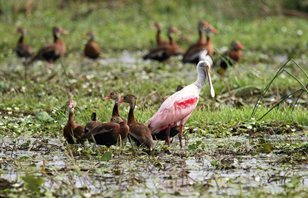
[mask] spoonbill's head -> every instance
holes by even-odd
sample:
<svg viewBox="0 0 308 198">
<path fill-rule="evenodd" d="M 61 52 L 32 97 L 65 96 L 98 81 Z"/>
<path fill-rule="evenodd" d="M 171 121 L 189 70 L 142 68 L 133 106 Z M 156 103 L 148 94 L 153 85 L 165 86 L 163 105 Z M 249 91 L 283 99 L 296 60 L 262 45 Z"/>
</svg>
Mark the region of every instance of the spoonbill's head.
<svg viewBox="0 0 308 198">
<path fill-rule="evenodd" d="M 23 35 L 27 33 L 26 29 L 22 28 L 23 27 L 18 27 L 16 30 L 17 33 L 22 34 L 23 34 Z"/>
<path fill-rule="evenodd" d="M 199 61 L 197 65 L 197 68 L 198 72 L 204 72 L 205 76 L 207 77 L 210 88 L 210 93 L 213 98 L 215 97 L 215 93 L 213 85 L 212 86 L 211 73 L 210 75 L 211 68 L 213 64 L 212 58 L 207 54 L 207 50 L 202 50 L 199 56 Z"/>
<path fill-rule="evenodd" d="M 112 100 L 117 103 L 119 103 L 121 98 L 119 93 L 115 92 L 111 92 L 110 94 L 104 97 L 104 99 L 111 100 Z"/>
<path fill-rule="evenodd" d="M 201 26 L 204 31 L 208 34 L 211 33 L 218 34 L 218 30 L 211 25 L 208 21 L 202 21 L 201 24 L 202 22 L 202 26 Z"/>
<path fill-rule="evenodd" d="M 244 45 L 238 41 L 232 41 L 231 44 L 231 49 L 234 50 L 243 50 L 244 49 Z"/>
</svg>

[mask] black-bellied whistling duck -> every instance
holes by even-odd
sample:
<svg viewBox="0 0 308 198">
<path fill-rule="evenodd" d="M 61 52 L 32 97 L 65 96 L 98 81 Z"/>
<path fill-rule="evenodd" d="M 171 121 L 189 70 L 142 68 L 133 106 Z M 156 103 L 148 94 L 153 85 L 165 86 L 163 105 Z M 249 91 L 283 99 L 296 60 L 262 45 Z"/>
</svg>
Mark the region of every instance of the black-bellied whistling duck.
<svg viewBox="0 0 308 198">
<path fill-rule="evenodd" d="M 175 56 L 183 54 L 183 51 L 172 38 L 172 34 L 178 32 L 177 28 L 173 27 L 175 26 L 170 26 L 168 29 L 168 33 L 169 43 L 165 45 L 157 46 L 157 47 L 150 50 L 151 51 L 142 58 L 145 60 L 149 59 L 156 60 L 162 62 L 168 60 L 171 56 Z"/>
<path fill-rule="evenodd" d="M 120 116 L 119 112 L 118 108 L 119 110 L 119 103 L 121 99 L 120 94 L 116 92 L 111 92 L 109 95 L 104 98 L 105 99 L 109 100 L 113 100 L 114 102 L 114 104 L 112 112 L 112 116 L 110 120 L 111 122 L 115 119 L 112 118 L 116 117 L 120 117 L 123 121 L 127 121 L 122 117 Z"/>
<path fill-rule="evenodd" d="M 69 99 L 68 104 L 68 110 L 69 114 L 67 123 L 64 128 L 63 130 L 63 134 L 66 140 L 69 144 L 79 143 L 82 142 L 81 139 L 84 135 L 84 127 L 83 127 L 80 125 L 75 123 L 74 116 L 74 103 L 72 99 Z"/>
<path fill-rule="evenodd" d="M 95 42 L 95 37 L 93 32 L 88 32 L 87 35 L 89 39 L 88 40 L 85 46 L 84 51 L 84 55 L 89 58 L 94 59 L 95 59 L 99 58 L 100 54 L 100 47 L 96 41 Z"/>
<path fill-rule="evenodd" d="M 102 122 L 98 121 L 96 115 L 96 114 L 94 111 L 91 115 L 91 119 L 85 126 L 85 130 L 84 128 L 85 134 L 92 130 L 94 128 L 102 124 Z"/>
<path fill-rule="evenodd" d="M 228 66 L 232 66 L 241 59 L 242 55 L 242 51 L 244 48 L 244 46 L 238 41 L 232 41 L 230 47 L 230 48 L 222 57 L 222 58 L 219 63 L 220 69 L 218 69 L 218 73 L 222 75 L 223 75 L 226 70 L 227 70 Z"/>
<path fill-rule="evenodd" d="M 131 106 L 130 107 L 128 115 L 128 125 L 130 129 L 129 133 L 129 137 L 134 140 L 137 144 L 138 146 L 143 145 L 152 150 L 154 146 L 153 138 L 152 137 L 151 132 L 148 127 L 141 123 L 138 123 L 135 119 L 134 115 L 134 111 L 136 103 L 136 97 L 133 95 L 127 95 L 122 98 L 123 102 L 127 103 Z"/>
<path fill-rule="evenodd" d="M 53 43 L 41 48 L 37 53 L 32 59 L 31 62 L 35 61 L 36 60 L 42 60 L 52 63 L 61 57 L 63 57 L 66 53 L 66 46 L 63 40 L 60 39 L 60 35 L 67 32 L 65 30 L 59 27 L 53 27 L 52 30 L 54 41 Z"/>
<path fill-rule="evenodd" d="M 157 46 L 163 46 L 168 44 L 169 42 L 165 40 L 164 41 L 161 37 L 161 31 L 162 27 L 160 23 L 159 22 L 155 22 L 154 25 L 157 31 L 156 34 L 156 42 Z"/>
<path fill-rule="evenodd" d="M 17 33 L 21 34 L 20 35 L 20 36 L 17 43 L 16 49 L 16 53 L 19 58 L 23 58 L 27 59 L 31 57 L 33 53 L 32 49 L 29 45 L 25 44 L 24 39 L 25 33 L 26 35 L 26 30 L 23 28 L 19 27 L 18 29 L 17 27 Z"/>
<path fill-rule="evenodd" d="M 31 58 L 33 53 L 32 48 L 28 45 L 24 43 L 24 37 L 26 33 L 26 30 L 23 28 L 20 27 L 16 29 L 18 34 L 19 32 L 20 36 L 17 43 L 16 48 L 16 53 L 18 57 L 22 59 L 22 63 L 24 67 L 24 74 L 25 80 L 27 79 L 27 75 L 28 63 L 27 59 Z"/>
<path fill-rule="evenodd" d="M 94 128 L 86 134 L 85 135 L 84 137 L 90 141 L 95 142 L 96 144 L 109 146 L 114 145 L 123 141 L 126 139 L 129 132 L 129 128 L 125 120 L 124 122 L 120 117 L 113 117 L 112 122 L 104 123 Z"/>
<path fill-rule="evenodd" d="M 209 22 L 205 21 L 200 21 L 198 24 L 198 35 L 199 35 L 198 39 L 196 43 L 190 46 L 183 56 L 182 62 L 185 63 L 190 63 L 197 64 L 199 61 L 199 54 L 205 49 L 207 50 L 209 55 L 212 56 L 214 52 L 214 49 L 213 44 L 210 38 L 210 34 L 213 33 L 217 34 L 218 32 Z M 203 32 L 203 30 L 206 34 L 206 39 L 204 39 Z"/>
</svg>

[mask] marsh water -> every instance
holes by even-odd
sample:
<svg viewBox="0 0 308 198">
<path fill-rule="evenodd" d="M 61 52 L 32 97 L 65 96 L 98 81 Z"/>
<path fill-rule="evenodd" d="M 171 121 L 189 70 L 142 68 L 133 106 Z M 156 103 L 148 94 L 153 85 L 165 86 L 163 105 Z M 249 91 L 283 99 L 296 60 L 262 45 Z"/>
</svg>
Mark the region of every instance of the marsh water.
<svg viewBox="0 0 308 198">
<path fill-rule="evenodd" d="M 62 138 L 42 136 L 40 132 L 40 125 L 48 125 L 48 121 L 63 126 L 64 120 L 58 121 L 48 117 L 42 120 L 32 111 L 26 112 L 17 107 L 13 108 L 9 107 L 0 110 L 0 127 L 4 130 L 9 129 L 17 132 L 18 136 L 10 135 L 0 138 L 0 154 L 1 178 L 8 182 L 0 185 L 18 190 L 24 186 L 25 180 L 21 177 L 34 176 L 34 183 L 36 178 L 44 177 L 41 187 L 54 195 L 67 196 L 78 193 L 86 197 L 101 195 L 108 197 L 118 196 L 131 197 L 150 197 L 173 196 L 193 197 L 212 196 L 240 196 L 244 193 L 252 195 L 257 192 L 263 195 L 282 194 L 287 194 L 294 190 L 303 194 L 307 193 L 308 185 L 307 138 L 307 127 L 279 123 L 272 132 L 270 127 L 258 129 L 237 125 L 228 127 L 227 131 L 243 131 L 222 137 L 210 134 L 200 135 L 199 131 L 191 123 L 186 129 L 187 144 L 181 149 L 176 137 L 170 148 L 165 146 L 163 142 L 157 142 L 155 149 L 151 152 L 132 146 L 128 142 L 123 148 L 115 147 L 109 148 L 90 144 L 80 145 L 67 145 Z M 128 52 L 122 52 L 115 58 L 104 58 L 95 63 L 85 60 L 77 70 L 87 73 L 80 77 L 91 81 L 97 73 L 95 68 L 108 65 L 109 69 L 118 66 L 110 72 L 100 71 L 98 74 L 104 82 L 117 77 L 123 78 L 138 73 L 136 77 L 146 80 L 150 78 L 157 80 L 171 77 L 173 68 L 155 65 L 158 69 L 157 73 L 153 72 L 152 62 L 142 62 L 140 57 L 143 52 L 132 53 Z M 260 88 L 247 86 L 247 90 L 233 88 L 218 96 L 216 102 L 228 106 L 236 107 L 248 104 L 253 105 L 261 92 Z M 173 64 L 179 72 L 177 78 L 184 78 L 188 81 L 194 81 L 196 74 L 191 69 L 180 64 Z M 307 108 L 307 95 L 302 95 L 296 104 L 303 108 Z M 264 104 L 272 104 L 278 100 L 276 94 L 266 96 Z M 38 69 L 34 69 L 33 80 L 38 81 L 42 80 L 42 74 Z M 10 93 L 10 87 L 13 83 L 3 82 L 1 90 L 6 93 Z M 101 87 L 84 82 L 80 89 L 95 89 Z M 283 55 L 278 55 L 273 58 L 275 64 L 283 62 L 287 57 Z M 20 68 L 8 67 L 18 73 L 10 73 L 13 79 L 21 75 Z M 76 84 L 77 79 L 67 79 L 68 85 Z M 61 72 L 62 64 L 54 66 L 56 72 Z M 92 69 L 88 71 L 82 66 L 92 64 Z M 70 65 L 81 64 L 76 61 L 70 61 Z M 52 134 L 61 134 L 61 130 L 52 132 Z M 53 84 L 60 80 L 49 79 Z M 43 91 L 39 98 L 48 94 Z M 34 126 L 33 132 L 26 131 Z M 68 71 L 67 75 L 71 76 L 73 72 Z M 296 61 L 306 60 L 305 57 Z M 34 67 L 43 67 L 39 64 Z M 255 68 L 259 65 L 250 65 Z M 290 98 L 291 104 L 294 98 Z M 158 102 L 155 100 L 146 102 Z M 48 114 L 53 115 L 53 111 Z M 21 124 L 24 128 L 20 129 Z M 70 68 L 76 74 L 77 72 Z M 218 128 L 221 126 L 212 126 Z"/>
<path fill-rule="evenodd" d="M 195 197 L 210 194 L 215 196 L 238 195 L 256 190 L 271 194 L 281 193 L 289 188 L 304 189 L 308 187 L 308 163 L 291 162 L 288 153 L 279 149 L 269 152 L 256 148 L 258 139 L 244 136 L 235 136 L 226 138 L 206 138 L 188 141 L 188 149 L 174 146 L 164 152 L 143 153 L 128 145 L 124 149 L 113 148 L 112 159 L 103 162 L 98 155 L 91 154 L 90 150 L 103 154 L 107 151 L 106 147 L 102 150 L 92 145 L 77 146 L 73 148 L 67 149 L 62 141 L 57 139 L 33 138 L 27 137 L 15 139 L 5 138 L 0 141 L 1 151 L 0 155 L 2 171 L 1 177 L 10 181 L 18 181 L 14 186 L 18 187 L 20 176 L 30 172 L 37 176 L 45 176 L 43 187 L 53 191 L 58 191 L 63 186 L 71 186 L 93 195 L 98 194 L 109 196 L 120 194 L 128 196 L 145 197 L 146 195 L 159 196 L 161 191 L 170 195 L 177 195 Z M 307 135 L 299 133 L 284 135 L 269 135 L 263 140 L 268 142 L 293 145 L 297 143 L 308 141 Z M 204 145 L 202 150 L 196 150 L 191 147 L 197 142 L 201 141 Z M 306 155 L 305 151 L 299 151 L 299 155 Z M 173 144 L 179 144 L 176 140 Z"/>
</svg>

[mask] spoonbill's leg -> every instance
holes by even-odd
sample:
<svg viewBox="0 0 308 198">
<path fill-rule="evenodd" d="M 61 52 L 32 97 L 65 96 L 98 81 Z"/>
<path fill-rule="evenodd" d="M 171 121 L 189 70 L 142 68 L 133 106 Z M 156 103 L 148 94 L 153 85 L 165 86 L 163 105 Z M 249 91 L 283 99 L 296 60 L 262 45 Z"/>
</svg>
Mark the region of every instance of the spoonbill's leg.
<svg viewBox="0 0 308 198">
<path fill-rule="evenodd" d="M 166 131 L 166 143 L 169 147 L 170 143 L 170 131 L 171 127 L 169 124 L 168 127 Z"/>
<path fill-rule="evenodd" d="M 182 148 L 183 145 L 182 144 L 183 130 L 183 125 L 182 120 L 179 127 L 180 127 L 179 135 L 180 147 Z"/>
</svg>

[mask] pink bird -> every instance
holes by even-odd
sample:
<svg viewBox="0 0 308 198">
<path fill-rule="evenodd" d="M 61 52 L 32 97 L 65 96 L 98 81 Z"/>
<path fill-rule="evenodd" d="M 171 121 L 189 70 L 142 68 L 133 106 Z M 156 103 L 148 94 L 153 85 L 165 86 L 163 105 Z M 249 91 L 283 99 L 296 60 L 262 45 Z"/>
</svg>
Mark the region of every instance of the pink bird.
<svg viewBox="0 0 308 198">
<path fill-rule="evenodd" d="M 166 142 L 169 146 L 170 142 L 170 129 L 174 127 L 179 126 L 179 137 L 180 145 L 182 148 L 182 143 L 183 127 L 187 121 L 198 104 L 200 91 L 205 83 L 206 77 L 209 83 L 211 96 L 215 98 L 215 94 L 211 79 L 210 72 L 211 67 L 213 62 L 210 56 L 208 55 L 206 49 L 200 53 L 199 57 L 199 61 L 196 67 L 198 75 L 197 80 L 193 83 L 176 92 L 172 95 L 167 98 L 162 104 L 159 109 L 154 115 L 154 116 L 147 121 L 147 125 L 151 131 L 152 135 L 156 134 L 162 131 L 162 130 L 166 130 Z"/>
</svg>

